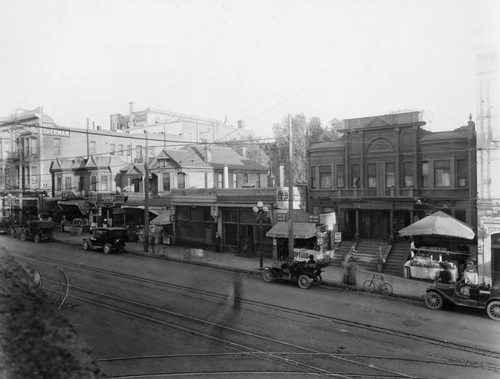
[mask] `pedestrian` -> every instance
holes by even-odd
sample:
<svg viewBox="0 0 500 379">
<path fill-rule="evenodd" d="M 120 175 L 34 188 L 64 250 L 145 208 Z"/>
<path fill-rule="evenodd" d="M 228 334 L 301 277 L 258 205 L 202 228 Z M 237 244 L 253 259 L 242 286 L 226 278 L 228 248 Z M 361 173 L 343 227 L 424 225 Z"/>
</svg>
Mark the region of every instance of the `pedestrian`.
<svg viewBox="0 0 500 379">
<path fill-rule="evenodd" d="M 216 252 L 220 252 L 221 248 L 220 244 L 221 242 L 221 237 L 219 233 L 217 231 L 215 234 L 215 246 Z"/>
<path fill-rule="evenodd" d="M 343 273 L 343 283 L 349 285 L 356 285 L 356 272 L 357 268 L 356 259 L 355 257 L 350 257 L 347 263 L 344 268 Z"/>
</svg>

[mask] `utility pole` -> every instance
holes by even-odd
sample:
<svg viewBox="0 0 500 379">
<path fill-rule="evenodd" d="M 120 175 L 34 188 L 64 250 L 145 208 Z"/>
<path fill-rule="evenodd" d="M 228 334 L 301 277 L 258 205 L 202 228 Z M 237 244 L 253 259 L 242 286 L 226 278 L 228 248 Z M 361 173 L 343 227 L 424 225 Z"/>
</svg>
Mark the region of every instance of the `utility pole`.
<svg viewBox="0 0 500 379">
<path fill-rule="evenodd" d="M 289 191 L 288 206 L 289 210 L 288 215 L 288 247 L 289 257 L 293 257 L 294 253 L 294 243 L 293 222 L 292 218 L 293 204 L 293 187 L 292 164 L 292 133 L 291 116 L 289 113 L 288 118 L 289 145 L 289 172 L 288 170 Z"/>
<path fill-rule="evenodd" d="M 144 252 L 148 252 L 149 248 L 149 207 L 148 203 L 149 195 L 149 175 L 148 152 L 148 137 L 146 129 L 144 132 L 146 136 L 145 163 L 144 162 L 145 172 L 144 188 L 145 196 L 144 211 L 145 209 L 144 218 L 145 229 L 144 234 Z"/>
</svg>

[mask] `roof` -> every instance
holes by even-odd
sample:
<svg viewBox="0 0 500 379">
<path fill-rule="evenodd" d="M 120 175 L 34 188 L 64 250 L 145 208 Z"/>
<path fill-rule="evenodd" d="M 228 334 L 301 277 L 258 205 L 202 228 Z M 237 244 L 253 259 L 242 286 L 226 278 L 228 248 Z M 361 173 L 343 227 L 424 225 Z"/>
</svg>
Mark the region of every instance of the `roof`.
<svg viewBox="0 0 500 379">
<path fill-rule="evenodd" d="M 294 238 L 301 239 L 308 239 L 313 237 L 317 235 L 316 223 L 296 223 L 292 223 L 293 229 Z M 288 238 L 289 234 L 289 226 L 288 222 L 277 222 L 266 234 L 267 237 L 284 238 Z"/>
</svg>

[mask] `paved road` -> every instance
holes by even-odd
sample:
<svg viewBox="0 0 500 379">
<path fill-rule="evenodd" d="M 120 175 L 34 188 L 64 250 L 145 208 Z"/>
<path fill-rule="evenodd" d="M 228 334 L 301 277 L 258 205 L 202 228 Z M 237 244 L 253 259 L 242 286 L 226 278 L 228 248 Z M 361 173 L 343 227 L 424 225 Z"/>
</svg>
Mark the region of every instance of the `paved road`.
<svg viewBox="0 0 500 379">
<path fill-rule="evenodd" d="M 496 324 L 484 317 L 482 312 L 429 311 L 418 301 L 389 298 L 329 287 L 320 287 L 305 291 L 293 284 L 265 283 L 258 277 L 205 267 L 127 255 L 106 255 L 96 252 L 84 252 L 73 247 L 56 243 L 35 244 L 1 237 L 1 244 L 14 254 L 37 259 L 34 263 L 48 270 L 56 264 L 64 269 L 70 278 L 73 307 L 65 308 L 64 313 L 89 345 L 104 371 L 115 377 L 136 374 L 234 371 L 232 377 L 247 377 L 245 371 L 261 372 L 258 377 L 307 377 L 314 374 L 337 374 L 347 378 L 357 375 L 440 378 L 497 378 L 500 370 L 498 342 L 500 335 Z"/>
</svg>

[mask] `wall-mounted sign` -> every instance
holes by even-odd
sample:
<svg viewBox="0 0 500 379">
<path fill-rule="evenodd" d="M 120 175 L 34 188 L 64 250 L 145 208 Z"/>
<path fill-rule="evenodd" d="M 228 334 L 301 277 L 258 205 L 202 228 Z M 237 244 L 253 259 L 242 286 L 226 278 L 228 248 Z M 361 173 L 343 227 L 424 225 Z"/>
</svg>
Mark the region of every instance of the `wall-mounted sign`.
<svg viewBox="0 0 500 379">
<path fill-rule="evenodd" d="M 282 187 L 277 189 L 277 205 L 278 209 L 289 209 L 289 188 L 287 187 Z M 300 209 L 301 197 L 298 187 L 293 187 L 293 209 Z"/>
<path fill-rule="evenodd" d="M 70 137 L 70 130 L 63 129 L 47 128 L 43 128 L 42 130 L 42 134 L 45 135 L 55 136 L 64 137 Z"/>
</svg>

